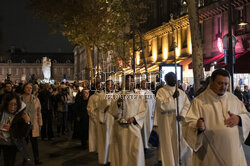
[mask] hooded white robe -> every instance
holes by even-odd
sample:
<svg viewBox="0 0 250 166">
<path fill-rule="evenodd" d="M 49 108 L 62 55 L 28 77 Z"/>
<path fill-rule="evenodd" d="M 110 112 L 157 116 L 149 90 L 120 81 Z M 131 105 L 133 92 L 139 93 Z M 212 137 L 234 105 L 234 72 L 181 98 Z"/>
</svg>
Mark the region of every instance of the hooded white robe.
<svg viewBox="0 0 250 166">
<path fill-rule="evenodd" d="M 249 134 L 250 126 L 250 119 L 249 114 L 245 108 L 243 103 L 239 101 L 237 97 L 227 91 L 223 96 L 219 96 L 215 93 L 208 87 L 205 91 L 195 98 L 186 116 L 185 120 L 183 124 L 183 136 L 194 151 L 193 156 L 193 166 L 245 166 L 247 165 L 244 153 L 242 146 L 243 142 Z M 238 126 L 231 127 L 227 127 L 224 123 L 225 119 L 229 118 L 228 110 L 232 113 L 240 116 L 242 121 L 242 127 Z M 196 126 L 197 122 L 200 117 L 204 118 L 206 128 L 205 132 L 198 135 Z"/>
<path fill-rule="evenodd" d="M 103 93 L 96 92 L 91 96 L 90 96 L 87 107 L 89 117 L 89 152 L 97 152 L 97 132 L 98 114 L 98 109 L 100 102 L 100 97 L 102 94 Z"/>
<path fill-rule="evenodd" d="M 143 98 L 145 106 L 145 113 L 144 124 L 142 130 L 142 135 L 144 144 L 144 148 L 149 148 L 148 141 L 149 141 L 149 137 L 153 127 L 154 121 L 154 116 L 155 102 L 155 98 L 154 94 L 151 91 L 147 90 L 139 90 L 139 92 L 138 92 Z"/>
<path fill-rule="evenodd" d="M 144 166 L 145 164 L 144 152 L 142 138 L 141 133 L 141 129 L 143 125 L 145 114 L 145 109 L 144 105 L 143 100 L 139 98 L 138 93 L 137 95 L 133 92 L 126 92 L 126 97 L 130 97 L 123 100 L 123 107 L 118 108 L 117 101 L 112 102 L 112 106 L 111 111 L 112 115 L 117 119 L 121 118 L 126 119 L 134 117 L 137 123 L 138 124 L 121 124 L 116 120 L 114 124 L 113 132 L 112 145 L 112 155 L 111 166 Z"/>
<path fill-rule="evenodd" d="M 100 164 L 107 164 L 108 160 L 109 162 L 110 147 L 112 130 L 114 122 L 114 117 L 110 114 L 111 104 L 113 93 L 107 93 L 103 92 L 100 96 L 100 103 L 98 109 L 98 117 L 97 130 L 98 134 L 97 142 L 98 160 Z M 105 112 L 105 108 L 108 107 L 108 108 Z"/>
<path fill-rule="evenodd" d="M 155 116 L 155 122 L 158 126 L 160 145 L 160 150 L 162 162 L 162 166 L 174 166 L 178 165 L 178 157 L 179 153 L 178 146 L 178 135 L 177 126 L 178 124 L 176 118 L 177 112 L 177 108 L 176 100 L 172 97 L 174 93 L 176 88 L 167 85 L 158 90 L 156 97 Z M 192 166 L 192 151 L 185 141 L 181 133 L 181 158 L 183 166 Z M 187 96 L 183 91 L 179 89 L 179 111 L 181 116 L 185 117 L 190 104 L 189 100 Z M 181 123 L 180 128 L 181 130 Z"/>
</svg>

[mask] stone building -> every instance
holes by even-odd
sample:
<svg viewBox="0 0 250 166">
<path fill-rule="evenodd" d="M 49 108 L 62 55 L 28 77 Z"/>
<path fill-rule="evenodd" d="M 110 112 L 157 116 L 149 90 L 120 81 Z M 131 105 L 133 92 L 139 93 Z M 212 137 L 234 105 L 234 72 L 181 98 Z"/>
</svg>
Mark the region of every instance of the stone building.
<svg viewBox="0 0 250 166">
<path fill-rule="evenodd" d="M 11 75 L 10 76 L 10 79 L 14 82 L 18 82 L 22 80 L 24 81 L 28 81 L 31 77 L 33 75 L 38 79 L 43 79 L 42 64 L 42 59 L 43 57 L 47 57 L 52 60 L 51 61 L 51 79 L 57 81 L 62 81 L 65 77 L 68 81 L 73 79 L 74 71 L 74 60 L 73 53 L 35 53 L 23 52 L 20 50 L 16 49 L 15 51 L 8 54 L 7 59 L 6 57 L 1 59 L 0 64 L 0 81 L 3 82 L 6 78 L 7 74 Z"/>
</svg>

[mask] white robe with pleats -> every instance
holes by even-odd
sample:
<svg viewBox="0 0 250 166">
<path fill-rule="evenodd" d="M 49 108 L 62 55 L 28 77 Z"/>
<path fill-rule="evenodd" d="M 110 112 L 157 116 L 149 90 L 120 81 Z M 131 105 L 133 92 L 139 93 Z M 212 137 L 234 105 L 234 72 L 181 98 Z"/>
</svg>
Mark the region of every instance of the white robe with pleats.
<svg viewBox="0 0 250 166">
<path fill-rule="evenodd" d="M 179 150 L 178 149 L 179 145 L 178 140 L 178 131 L 177 126 L 178 124 L 176 119 L 177 111 L 177 107 L 176 100 L 172 97 L 174 93 L 176 88 L 167 85 L 158 90 L 156 97 L 155 116 L 155 120 L 154 124 L 158 126 L 159 137 L 160 143 L 160 150 L 162 162 L 162 166 L 174 166 L 178 165 Z M 182 166 L 192 166 L 192 151 L 182 136 L 182 133 L 180 129 L 181 147 L 181 154 Z M 183 91 L 179 89 L 179 107 L 180 115 L 185 116 L 187 112 L 190 105 L 189 100 L 187 96 Z M 181 123 L 180 128 L 181 130 Z"/>
<path fill-rule="evenodd" d="M 154 116 L 155 102 L 155 98 L 154 94 L 151 91 L 147 90 L 139 90 L 138 93 L 140 94 L 144 101 L 145 107 L 145 113 L 144 124 L 142 130 L 142 134 L 144 146 L 144 148 L 149 148 L 148 141 L 149 141 L 149 137 L 153 127 L 154 121 Z"/>
<path fill-rule="evenodd" d="M 100 102 L 100 97 L 102 94 L 103 93 L 96 92 L 91 96 L 90 96 L 87 107 L 89 118 L 89 152 L 97 152 L 97 132 L 98 114 L 98 110 L 97 110 L 99 106 Z"/>
<path fill-rule="evenodd" d="M 144 121 L 145 113 L 145 109 L 144 104 L 142 99 L 139 99 L 138 95 L 133 92 L 126 92 L 126 96 L 131 96 L 128 98 L 123 100 L 123 107 L 118 107 L 116 100 L 112 104 L 111 112 L 113 116 L 117 119 L 123 118 L 126 119 L 134 117 L 137 123 L 138 124 L 125 124 L 121 125 L 116 119 L 113 130 L 112 147 L 112 153 L 111 166 L 145 166 L 145 162 L 143 145 L 141 133 L 141 129 L 143 125 Z M 132 97 L 137 96 L 138 97 Z"/>
<path fill-rule="evenodd" d="M 183 136 L 194 151 L 193 156 L 193 166 L 247 166 L 247 165 L 242 145 L 244 141 L 247 137 L 249 133 L 250 129 L 250 115 L 245 108 L 244 104 L 234 95 L 232 93 L 226 92 L 223 96 L 219 96 L 215 93 L 208 87 L 205 91 L 195 98 L 194 99 L 183 124 Z M 229 118 L 228 111 L 241 117 L 242 123 L 242 127 L 238 126 L 231 127 L 227 127 L 224 123 L 225 119 Z M 197 121 L 200 117 L 204 118 L 206 128 L 205 132 L 198 135 L 196 125 Z"/>
<path fill-rule="evenodd" d="M 114 118 L 110 113 L 111 106 L 111 102 L 113 98 L 113 93 L 107 93 L 103 92 L 100 96 L 100 103 L 98 109 L 98 116 L 97 131 L 98 135 L 97 142 L 98 160 L 100 164 L 107 164 L 108 160 L 109 162 L 110 152 L 110 147 L 112 131 L 114 122 Z M 105 109 L 105 108 L 107 108 L 106 112 Z"/>
</svg>

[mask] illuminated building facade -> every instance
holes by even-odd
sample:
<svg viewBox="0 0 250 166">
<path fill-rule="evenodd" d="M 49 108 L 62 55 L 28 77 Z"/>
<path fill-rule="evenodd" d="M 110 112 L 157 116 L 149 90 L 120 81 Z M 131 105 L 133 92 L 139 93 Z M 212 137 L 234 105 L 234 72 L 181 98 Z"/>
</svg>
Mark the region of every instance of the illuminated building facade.
<svg viewBox="0 0 250 166">
<path fill-rule="evenodd" d="M 148 66 L 148 72 L 154 72 L 159 70 L 159 66 L 163 63 L 172 64 L 174 63 L 174 51 L 172 45 L 172 36 L 173 34 L 177 45 L 175 51 L 177 59 L 177 63 L 183 66 L 183 78 L 184 82 L 193 83 L 192 60 L 192 52 L 191 35 L 188 16 L 185 12 L 186 8 L 182 8 L 181 12 L 184 14 L 175 20 L 175 29 L 173 33 L 169 22 L 163 24 L 149 31 L 144 34 L 145 46 L 144 50 Z M 204 71 L 208 76 L 214 68 L 225 67 L 224 60 L 224 50 L 222 42 L 222 37 L 228 33 L 228 3 L 224 0 L 205 1 L 198 1 L 199 10 L 200 26 L 203 50 L 204 66 Z M 249 27 L 250 19 L 250 14 L 246 12 L 250 10 L 250 4 L 248 1 L 240 0 L 234 0 L 232 4 L 233 8 L 232 12 L 233 18 L 232 17 L 233 27 L 233 33 L 237 41 L 235 49 L 236 58 L 235 65 L 235 73 L 250 73 L 249 69 L 250 57 L 249 53 L 250 35 Z M 137 67 L 140 72 L 144 72 L 144 63 L 142 58 L 140 52 L 136 52 L 136 57 Z M 126 72 L 132 72 L 132 69 L 127 69 Z"/>
</svg>

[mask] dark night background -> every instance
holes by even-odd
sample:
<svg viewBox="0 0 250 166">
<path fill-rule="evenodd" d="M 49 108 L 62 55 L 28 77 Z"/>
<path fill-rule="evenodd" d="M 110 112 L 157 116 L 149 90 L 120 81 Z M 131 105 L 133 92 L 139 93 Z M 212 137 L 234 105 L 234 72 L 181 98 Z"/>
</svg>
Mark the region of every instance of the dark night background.
<svg viewBox="0 0 250 166">
<path fill-rule="evenodd" d="M 4 1 L 1 1 L 0 8 L 0 47 L 3 51 L 7 51 L 11 46 L 16 46 L 14 47 L 24 49 L 28 52 L 73 52 L 73 46 L 68 42 L 66 37 L 63 36 L 59 33 L 53 34 L 50 32 L 50 28 L 47 22 L 36 17 L 34 15 L 31 11 L 26 8 L 26 4 L 28 0 L 8 0 Z"/>
</svg>

